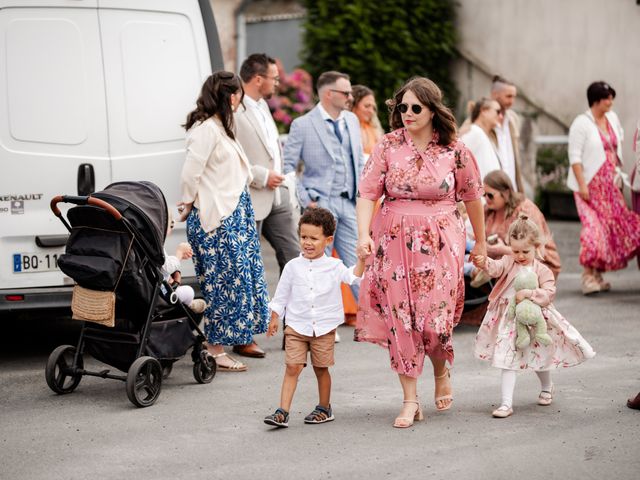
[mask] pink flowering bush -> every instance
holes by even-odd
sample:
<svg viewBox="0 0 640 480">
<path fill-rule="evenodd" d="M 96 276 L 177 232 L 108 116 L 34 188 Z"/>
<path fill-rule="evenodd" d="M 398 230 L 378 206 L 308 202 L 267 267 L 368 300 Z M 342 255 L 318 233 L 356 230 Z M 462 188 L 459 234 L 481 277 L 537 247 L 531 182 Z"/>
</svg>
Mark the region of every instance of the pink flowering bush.
<svg viewBox="0 0 640 480">
<path fill-rule="evenodd" d="M 280 133 L 288 133 L 291 124 L 294 119 L 308 112 L 314 107 L 313 90 L 313 80 L 310 74 L 306 71 L 299 68 L 294 70 L 289 74 L 286 73 L 280 60 L 276 60 L 279 73 L 280 81 L 276 94 L 272 98 L 267 101 L 270 108 L 277 126 Z"/>
</svg>

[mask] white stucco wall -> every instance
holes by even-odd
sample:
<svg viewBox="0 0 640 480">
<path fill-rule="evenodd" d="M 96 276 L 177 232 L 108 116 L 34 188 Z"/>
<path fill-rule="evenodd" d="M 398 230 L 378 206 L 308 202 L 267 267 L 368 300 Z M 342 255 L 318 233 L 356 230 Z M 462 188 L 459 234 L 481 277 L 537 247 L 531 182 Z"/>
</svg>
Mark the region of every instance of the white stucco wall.
<svg viewBox="0 0 640 480">
<path fill-rule="evenodd" d="M 617 95 L 614 108 L 622 121 L 626 136 L 624 151 L 627 171 L 632 166 L 631 138 L 640 115 L 640 7 L 635 0 L 458 0 L 458 26 L 460 51 L 491 73 L 498 73 L 514 81 L 524 95 L 568 126 L 577 114 L 587 109 L 586 88 L 592 81 L 605 80 L 615 88 Z M 478 71 L 474 74 L 462 61 L 455 68 L 456 78 L 463 102 L 488 93 L 488 77 Z M 561 129 L 556 122 L 546 119 L 546 129 Z M 560 133 L 551 131 L 543 133 Z"/>
</svg>

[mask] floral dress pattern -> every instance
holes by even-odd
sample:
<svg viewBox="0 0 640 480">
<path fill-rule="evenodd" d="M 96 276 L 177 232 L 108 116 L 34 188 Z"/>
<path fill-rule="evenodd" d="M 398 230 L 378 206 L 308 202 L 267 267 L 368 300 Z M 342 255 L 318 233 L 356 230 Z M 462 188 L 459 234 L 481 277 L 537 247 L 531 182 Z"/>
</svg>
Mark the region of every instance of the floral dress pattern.
<svg viewBox="0 0 640 480">
<path fill-rule="evenodd" d="M 617 154 L 617 137 L 608 123 L 608 139 L 599 131 L 604 146 L 606 157 L 605 161 L 588 185 L 589 201 L 584 201 L 578 194 L 574 193 L 575 202 L 582 225 L 580 239 L 581 247 L 579 259 L 581 265 L 603 271 L 619 270 L 626 267 L 628 260 L 640 253 L 640 215 L 628 209 L 623 195 L 614 183 L 615 169 L 618 163 Z"/>
<path fill-rule="evenodd" d="M 453 362 L 452 329 L 459 322 L 464 300 L 463 264 L 465 249 L 465 227 L 456 207 L 456 201 L 469 201 L 481 198 L 482 185 L 475 159 L 461 141 L 445 146 L 438 145 L 437 133 L 424 152 L 418 152 L 404 128 L 384 136 L 365 165 L 359 185 L 359 196 L 374 201 L 384 195 L 382 206 L 374 215 L 371 227 L 371 236 L 375 244 L 375 251 L 367 260 L 361 286 L 355 340 L 375 343 L 389 349 L 392 370 L 415 378 L 421 374 L 425 355 Z"/>
<path fill-rule="evenodd" d="M 547 332 L 552 339 L 552 344 L 545 346 L 534 340 L 525 349 L 516 349 L 516 324 L 513 318 L 508 318 L 507 313 L 509 303 L 516 293 L 511 282 L 506 288 L 505 292 L 490 305 L 475 339 L 475 356 L 482 360 L 490 361 L 493 367 L 511 370 L 531 369 L 537 371 L 542 371 L 558 368 L 575 366 L 596 355 L 589 344 L 571 324 L 556 310 L 552 303 L 541 307 L 547 324 Z M 521 269 L 526 267 L 515 265 L 511 269 Z M 551 296 L 555 295 L 555 289 Z M 505 272 L 503 276 L 509 273 Z"/>
<path fill-rule="evenodd" d="M 187 238 L 194 252 L 193 258 L 196 273 L 200 287 L 208 305 L 204 313 L 205 323 L 205 334 L 210 344 L 229 345 L 242 345 L 251 343 L 254 335 L 266 332 L 269 318 L 268 304 L 269 300 L 260 248 L 250 196 L 246 190 L 240 196 L 238 205 L 231 215 L 225 219 L 219 227 L 208 233 L 202 229 L 197 208 L 193 208 L 187 219 Z"/>
</svg>

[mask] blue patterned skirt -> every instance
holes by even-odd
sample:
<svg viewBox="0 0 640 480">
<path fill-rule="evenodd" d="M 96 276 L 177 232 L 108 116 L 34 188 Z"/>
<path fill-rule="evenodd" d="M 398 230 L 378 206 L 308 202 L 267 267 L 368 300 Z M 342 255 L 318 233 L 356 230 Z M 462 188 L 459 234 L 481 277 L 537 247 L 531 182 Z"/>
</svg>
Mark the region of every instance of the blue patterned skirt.
<svg viewBox="0 0 640 480">
<path fill-rule="evenodd" d="M 249 194 L 246 189 L 240 196 L 238 205 L 231 215 L 223 221 L 221 225 L 209 234 L 202 229 L 198 209 L 193 208 L 187 219 L 187 238 L 194 252 L 193 259 L 200 288 L 208 304 L 205 314 L 205 334 L 210 344 L 229 345 L 240 345 L 252 343 L 253 335 L 266 332 L 269 318 L 268 304 L 269 300 L 259 242 L 255 224 L 254 213 Z"/>
</svg>

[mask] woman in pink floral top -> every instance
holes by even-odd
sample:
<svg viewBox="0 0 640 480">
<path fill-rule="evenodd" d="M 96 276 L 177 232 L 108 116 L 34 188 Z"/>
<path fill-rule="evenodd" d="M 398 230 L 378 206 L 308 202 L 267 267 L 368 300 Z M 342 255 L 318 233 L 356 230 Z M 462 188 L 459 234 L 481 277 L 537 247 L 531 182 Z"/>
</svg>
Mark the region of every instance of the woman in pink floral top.
<svg viewBox="0 0 640 480">
<path fill-rule="evenodd" d="M 485 239 L 483 212 L 481 203 L 482 183 L 475 160 L 464 144 L 456 139 L 455 120 L 449 109 L 442 104 L 442 95 L 438 87 L 427 78 L 417 77 L 408 81 L 389 102 L 392 132 L 383 137 L 366 164 L 359 185 L 359 196 L 356 207 L 359 233 L 358 256 L 367 257 L 365 274 L 362 280 L 355 339 L 379 344 L 389 349 L 392 369 L 398 373 L 404 396 L 403 409 L 393 424 L 404 429 L 423 417 L 417 398 L 417 378 L 422 372 L 425 354 L 432 361 L 435 380 L 435 402 L 437 410 L 448 410 L 452 402 L 451 387 L 446 361 L 453 362 L 452 330 L 459 320 L 464 300 L 463 264 L 465 249 L 465 228 L 456 207 L 456 201 L 464 201 L 477 239 Z M 471 255 L 486 255 L 486 244 L 478 241 Z M 384 203 L 374 215 L 374 203 L 384 195 Z"/>
</svg>

